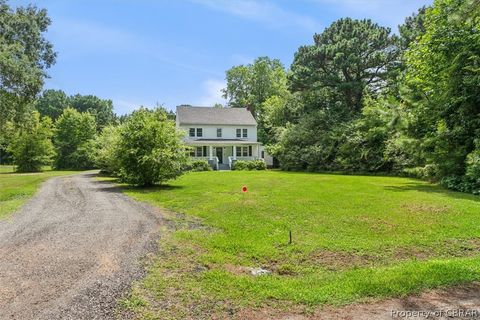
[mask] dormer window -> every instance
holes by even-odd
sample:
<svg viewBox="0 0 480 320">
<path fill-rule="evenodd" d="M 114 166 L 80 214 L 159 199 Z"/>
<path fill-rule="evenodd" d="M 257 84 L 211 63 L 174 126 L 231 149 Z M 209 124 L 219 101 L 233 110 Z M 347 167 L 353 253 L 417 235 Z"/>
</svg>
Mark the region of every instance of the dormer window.
<svg viewBox="0 0 480 320">
<path fill-rule="evenodd" d="M 222 136 L 222 128 L 217 128 L 217 138 L 221 138 Z"/>
<path fill-rule="evenodd" d="M 237 138 L 241 138 L 241 133 L 242 135 L 241 129 L 236 129 L 236 136 Z"/>
<path fill-rule="evenodd" d="M 198 137 L 202 137 L 203 135 L 203 129 L 201 128 L 197 128 L 196 131 L 196 136 Z"/>
<path fill-rule="evenodd" d="M 248 136 L 248 130 L 247 129 L 243 129 L 243 138 L 247 138 Z"/>
<path fill-rule="evenodd" d="M 189 136 L 191 137 L 195 137 L 195 128 L 189 128 Z"/>
</svg>

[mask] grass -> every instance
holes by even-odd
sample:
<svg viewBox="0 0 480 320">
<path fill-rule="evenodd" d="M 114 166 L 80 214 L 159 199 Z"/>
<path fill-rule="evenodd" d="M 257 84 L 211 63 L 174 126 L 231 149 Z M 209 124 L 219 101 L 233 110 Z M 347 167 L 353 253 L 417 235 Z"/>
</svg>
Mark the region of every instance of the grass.
<svg viewBox="0 0 480 320">
<path fill-rule="evenodd" d="M 4 219 L 10 216 L 34 194 L 42 182 L 43 182 L 49 178 L 62 175 L 72 174 L 74 172 L 68 171 L 53 171 L 48 168 L 44 171 L 39 173 L 15 173 L 13 166 L 0 165 L 0 219 Z"/>
<path fill-rule="evenodd" d="M 151 264 L 147 278 L 136 286 L 131 297 L 124 304 L 146 319 L 210 315 L 218 313 L 231 314 L 232 310 L 273 305 L 277 308 L 296 306 L 310 308 L 327 304 L 338 305 L 375 298 L 406 295 L 430 288 L 480 280 L 480 197 L 448 191 L 436 185 L 405 178 L 294 173 L 271 171 L 267 172 L 210 172 L 190 173 L 167 186 L 147 189 L 125 188 L 124 192 L 131 197 L 186 215 L 184 217 L 171 214 L 170 232 L 165 232 L 160 247 L 159 257 Z M 272 271 L 272 275 L 256 277 L 249 275 L 248 268 L 262 267 Z M 289 244 L 289 230 L 292 230 L 293 243 Z M 248 187 L 248 193 L 240 192 L 243 185 Z"/>
</svg>

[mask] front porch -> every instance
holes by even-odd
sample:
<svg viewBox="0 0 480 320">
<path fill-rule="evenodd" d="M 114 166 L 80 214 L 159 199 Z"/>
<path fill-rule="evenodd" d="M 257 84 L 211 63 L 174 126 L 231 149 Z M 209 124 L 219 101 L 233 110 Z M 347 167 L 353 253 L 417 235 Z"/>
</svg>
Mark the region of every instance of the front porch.
<svg viewBox="0 0 480 320">
<path fill-rule="evenodd" d="M 260 143 L 255 142 L 243 141 L 228 142 L 226 141 L 197 141 L 199 140 L 188 143 L 193 149 L 191 153 L 192 158 L 200 160 L 207 160 L 214 170 L 231 170 L 236 160 L 242 160 L 249 161 L 256 160 L 261 158 L 260 147 Z"/>
</svg>

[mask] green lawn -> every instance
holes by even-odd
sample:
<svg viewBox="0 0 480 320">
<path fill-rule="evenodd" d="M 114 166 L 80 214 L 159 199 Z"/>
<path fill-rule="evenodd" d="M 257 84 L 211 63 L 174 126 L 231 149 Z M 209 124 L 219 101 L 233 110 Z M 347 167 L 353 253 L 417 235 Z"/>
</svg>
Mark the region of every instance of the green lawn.
<svg viewBox="0 0 480 320">
<path fill-rule="evenodd" d="M 74 172 L 64 171 L 54 171 L 48 170 L 38 173 L 26 173 L 22 174 L 13 172 L 13 166 L 2 166 L 0 168 L 0 219 L 3 219 L 9 216 L 32 196 L 42 182 L 51 177 L 71 174 Z"/>
<path fill-rule="evenodd" d="M 367 299 L 403 295 L 429 288 L 466 282 L 480 279 L 480 197 L 452 192 L 425 182 L 405 178 L 294 173 L 270 171 L 266 172 L 211 172 L 189 173 L 168 186 L 149 189 L 126 188 L 124 192 L 131 197 L 187 215 L 185 219 L 173 216 L 169 229 L 178 231 L 164 232 L 159 257 L 152 263 L 147 278 L 135 287 L 132 297 L 124 302 L 127 308 L 135 310 L 144 318 L 152 318 L 192 316 L 192 304 L 199 313 L 225 312 L 225 305 L 241 308 L 268 304 L 277 306 L 296 305 L 312 307 L 325 304 L 338 305 Z M 262 267 L 272 271 L 272 275 L 256 277 L 249 275 L 247 267 Z M 292 230 L 293 243 L 289 244 L 289 230 Z M 240 192 L 243 185 L 248 187 L 248 193 Z M 220 307 L 218 301 L 225 301 Z"/>
</svg>

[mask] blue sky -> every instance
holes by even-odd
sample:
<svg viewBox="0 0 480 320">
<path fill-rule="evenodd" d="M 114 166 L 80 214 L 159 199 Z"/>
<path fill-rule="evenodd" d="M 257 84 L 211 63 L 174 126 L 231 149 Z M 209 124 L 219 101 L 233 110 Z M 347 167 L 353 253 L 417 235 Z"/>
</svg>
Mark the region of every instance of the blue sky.
<svg viewBox="0 0 480 320">
<path fill-rule="evenodd" d="M 113 100 L 116 112 L 123 115 L 141 105 L 148 106 L 162 104 L 169 110 L 180 104 L 211 105 L 217 102 L 223 103 L 220 90 L 224 85 L 224 71 L 235 65 L 248 63 L 260 55 L 278 58 L 288 67 L 291 63 L 295 52 L 299 46 L 312 43 L 313 33 L 319 33 L 332 22 L 341 17 L 370 18 L 382 25 L 390 27 L 396 33 L 398 24 L 422 5 L 431 4 L 432 0 L 169 0 L 20 0 L 9 2 L 13 5 L 23 5 L 31 3 L 48 10 L 52 23 L 47 36 L 58 53 L 57 64 L 48 71 L 51 77 L 46 83 L 46 88 L 62 89 L 69 94 L 92 94 Z"/>
</svg>

